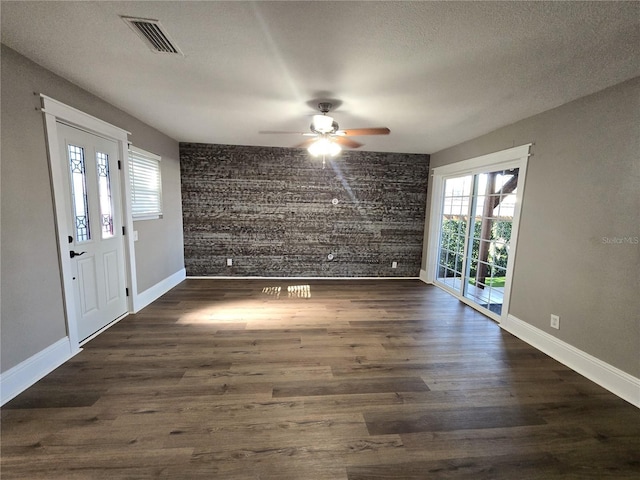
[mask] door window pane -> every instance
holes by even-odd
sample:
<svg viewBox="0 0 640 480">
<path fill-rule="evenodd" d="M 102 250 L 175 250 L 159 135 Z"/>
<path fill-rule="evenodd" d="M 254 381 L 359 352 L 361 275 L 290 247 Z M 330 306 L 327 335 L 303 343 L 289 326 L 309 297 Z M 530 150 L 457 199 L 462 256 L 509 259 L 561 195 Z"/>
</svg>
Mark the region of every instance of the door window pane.
<svg viewBox="0 0 640 480">
<path fill-rule="evenodd" d="M 91 240 L 86 183 L 85 159 L 84 148 L 68 144 L 68 154 L 70 170 L 71 188 L 73 208 L 74 221 L 76 233 L 76 242 L 82 242 Z"/>
<path fill-rule="evenodd" d="M 456 290 L 460 289 L 464 268 L 464 253 L 466 233 L 473 177 L 469 175 L 467 176 L 447 179 L 444 186 L 443 207 L 441 222 L 441 234 L 438 258 L 437 278 L 441 282 Z"/>
<path fill-rule="evenodd" d="M 464 295 L 475 302 L 497 314 L 501 314 L 506 276 L 506 268 L 508 260 L 508 245 L 510 240 L 515 204 L 515 198 L 518 175 L 518 168 L 513 170 L 488 172 L 476 175 L 474 181 L 476 186 L 472 221 L 474 225 L 469 255 L 469 268 L 466 273 L 467 278 L 465 282 Z"/>
<path fill-rule="evenodd" d="M 101 233 L 103 239 L 110 238 L 114 236 L 113 215 L 113 211 L 111 194 L 110 177 L 108 157 L 106 153 L 97 152 L 96 157 L 98 181 L 100 210 L 101 216 Z"/>
</svg>

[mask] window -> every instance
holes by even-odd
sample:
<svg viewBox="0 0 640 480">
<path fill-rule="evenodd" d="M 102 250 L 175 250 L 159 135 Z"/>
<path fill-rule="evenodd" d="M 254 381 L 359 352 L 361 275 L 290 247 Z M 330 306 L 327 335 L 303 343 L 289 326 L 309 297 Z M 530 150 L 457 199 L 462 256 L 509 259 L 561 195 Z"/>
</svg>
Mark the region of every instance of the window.
<svg viewBox="0 0 640 480">
<path fill-rule="evenodd" d="M 130 146 L 129 153 L 129 171 L 131 187 L 131 202 L 132 216 L 133 220 L 154 219 L 161 218 L 162 214 L 162 193 L 161 172 L 160 165 L 161 157 L 152 153 L 143 150 L 136 147 Z"/>
</svg>

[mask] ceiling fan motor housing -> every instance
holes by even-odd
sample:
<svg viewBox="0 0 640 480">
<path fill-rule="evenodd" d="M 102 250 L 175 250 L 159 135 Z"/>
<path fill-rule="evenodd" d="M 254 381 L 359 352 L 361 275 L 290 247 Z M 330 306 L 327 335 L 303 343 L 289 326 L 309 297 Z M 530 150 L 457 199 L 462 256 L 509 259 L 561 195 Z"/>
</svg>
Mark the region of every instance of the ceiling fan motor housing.
<svg viewBox="0 0 640 480">
<path fill-rule="evenodd" d="M 320 102 L 318 105 L 319 110 L 324 114 L 328 113 L 331 109 L 333 105 L 329 102 Z"/>
</svg>

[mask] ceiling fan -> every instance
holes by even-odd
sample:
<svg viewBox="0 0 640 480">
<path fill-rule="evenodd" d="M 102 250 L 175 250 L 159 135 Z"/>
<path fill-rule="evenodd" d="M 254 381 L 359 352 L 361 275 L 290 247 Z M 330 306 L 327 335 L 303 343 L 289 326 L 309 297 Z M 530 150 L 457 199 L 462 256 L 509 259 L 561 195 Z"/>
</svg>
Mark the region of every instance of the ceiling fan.
<svg viewBox="0 0 640 480">
<path fill-rule="evenodd" d="M 293 132 L 263 131 L 259 133 L 282 134 L 297 134 L 312 137 L 295 146 L 297 148 L 306 148 L 312 156 L 328 156 L 333 157 L 340 153 L 342 147 L 353 148 L 360 148 L 363 144 L 346 137 L 369 135 L 386 135 L 390 133 L 390 129 L 385 127 L 369 128 L 345 129 L 341 130 L 337 122 L 328 114 L 333 106 L 331 102 L 319 102 L 318 107 L 321 113 L 313 116 L 310 128 L 310 132 Z"/>
</svg>

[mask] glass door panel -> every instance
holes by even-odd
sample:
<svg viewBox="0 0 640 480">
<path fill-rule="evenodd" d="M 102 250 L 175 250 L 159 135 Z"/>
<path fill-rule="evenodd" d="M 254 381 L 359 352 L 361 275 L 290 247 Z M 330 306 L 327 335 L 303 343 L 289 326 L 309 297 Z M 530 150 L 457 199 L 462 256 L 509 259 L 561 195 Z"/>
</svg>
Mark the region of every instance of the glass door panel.
<svg viewBox="0 0 640 480">
<path fill-rule="evenodd" d="M 440 222 L 440 232 L 436 281 L 483 308 L 501 316 L 507 272 L 507 266 L 516 199 L 518 178 L 518 168 L 494 171 L 445 179 Z"/>
<path fill-rule="evenodd" d="M 501 316 L 506 278 L 506 273 L 517 190 L 518 173 L 517 169 L 488 172 L 474 175 L 474 182 L 472 206 L 473 229 L 470 229 L 469 244 L 463 294 L 466 298 Z"/>
<path fill-rule="evenodd" d="M 101 219 L 101 230 L 103 239 L 114 237 L 113 212 L 113 205 L 111 193 L 111 183 L 109 167 L 109 154 L 101 152 L 96 152 L 96 157 L 98 180 L 98 191 Z"/>
<path fill-rule="evenodd" d="M 89 217 L 89 212 L 87 195 L 86 174 L 85 157 L 84 148 L 74 145 L 68 144 L 68 155 L 70 171 L 71 187 L 71 191 L 76 240 L 79 243 L 91 240 L 91 235 Z"/>
<path fill-rule="evenodd" d="M 465 270 L 465 254 L 468 222 L 472 197 L 473 177 L 470 175 L 446 179 L 444 184 L 443 207 L 441 219 L 441 232 L 438 255 L 437 281 L 456 291 L 460 291 L 462 286 L 463 274 Z"/>
</svg>

